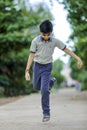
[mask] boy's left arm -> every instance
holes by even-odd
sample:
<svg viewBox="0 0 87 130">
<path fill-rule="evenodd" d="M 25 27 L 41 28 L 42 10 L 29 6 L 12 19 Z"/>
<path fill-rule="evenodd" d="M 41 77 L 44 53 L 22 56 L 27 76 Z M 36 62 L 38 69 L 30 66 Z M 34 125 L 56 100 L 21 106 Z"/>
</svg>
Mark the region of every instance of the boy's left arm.
<svg viewBox="0 0 87 130">
<path fill-rule="evenodd" d="M 67 48 L 66 49 L 65 47 L 64 52 L 68 54 L 72 57 L 77 60 L 78 68 L 80 69 L 83 65 L 83 63 L 80 57 L 79 57 L 73 52 Z"/>
</svg>

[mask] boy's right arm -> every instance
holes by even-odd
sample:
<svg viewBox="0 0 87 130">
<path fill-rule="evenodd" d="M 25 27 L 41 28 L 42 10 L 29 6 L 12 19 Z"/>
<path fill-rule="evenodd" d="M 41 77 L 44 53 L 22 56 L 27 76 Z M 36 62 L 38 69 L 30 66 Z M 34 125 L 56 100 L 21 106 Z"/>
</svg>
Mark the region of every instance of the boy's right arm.
<svg viewBox="0 0 87 130">
<path fill-rule="evenodd" d="M 29 71 L 32 63 L 35 56 L 35 54 L 34 53 L 30 53 L 27 64 L 25 71 L 25 78 L 28 82 L 30 79 L 30 75 Z"/>
</svg>

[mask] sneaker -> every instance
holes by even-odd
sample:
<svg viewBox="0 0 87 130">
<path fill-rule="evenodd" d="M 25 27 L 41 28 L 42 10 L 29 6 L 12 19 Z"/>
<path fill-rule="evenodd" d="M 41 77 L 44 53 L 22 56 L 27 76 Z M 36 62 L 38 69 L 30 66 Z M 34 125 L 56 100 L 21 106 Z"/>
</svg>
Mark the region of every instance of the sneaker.
<svg viewBox="0 0 87 130">
<path fill-rule="evenodd" d="M 47 115 L 47 114 L 43 116 L 43 118 L 42 122 L 46 122 L 50 120 L 50 115 Z"/>
<path fill-rule="evenodd" d="M 52 85 L 50 85 L 50 90 L 51 90 L 53 86 L 56 81 L 56 78 L 54 77 L 50 80 L 52 80 Z"/>
</svg>

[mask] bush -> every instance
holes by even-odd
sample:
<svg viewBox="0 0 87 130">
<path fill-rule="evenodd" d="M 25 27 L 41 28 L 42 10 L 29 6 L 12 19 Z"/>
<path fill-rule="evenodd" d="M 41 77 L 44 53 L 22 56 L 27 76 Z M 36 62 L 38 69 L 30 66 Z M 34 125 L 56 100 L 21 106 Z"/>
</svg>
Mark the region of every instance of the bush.
<svg viewBox="0 0 87 130">
<path fill-rule="evenodd" d="M 4 96 L 4 89 L 1 85 L 0 88 L 0 97 Z"/>
<path fill-rule="evenodd" d="M 34 91 L 32 86 L 32 82 L 26 82 L 25 79 L 25 70 L 28 57 L 27 56 L 29 52 L 26 50 L 22 51 L 24 52 L 18 54 L 18 55 L 13 54 L 7 59 L 9 60 L 2 61 L 0 65 L 1 70 L 0 83 L 3 87 L 5 91 L 4 92 L 5 95 L 8 96 L 15 96 L 21 94 L 29 94 Z M 30 72 L 32 78 L 32 69 Z"/>
<path fill-rule="evenodd" d="M 65 78 L 61 73 L 61 72 L 63 68 L 63 62 L 60 60 L 56 60 L 53 64 L 52 76 L 56 78 L 57 81 L 55 86 L 57 89 L 60 85 L 65 79 Z"/>
<path fill-rule="evenodd" d="M 81 86 L 83 87 L 81 89 L 82 91 L 87 90 L 87 83 Z"/>
</svg>

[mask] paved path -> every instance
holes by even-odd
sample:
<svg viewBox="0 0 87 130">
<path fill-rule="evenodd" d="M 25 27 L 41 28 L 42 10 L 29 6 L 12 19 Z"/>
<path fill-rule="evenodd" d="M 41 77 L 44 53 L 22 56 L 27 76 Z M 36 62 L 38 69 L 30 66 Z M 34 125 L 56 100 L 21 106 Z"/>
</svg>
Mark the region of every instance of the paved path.
<svg viewBox="0 0 87 130">
<path fill-rule="evenodd" d="M 87 130 L 87 91 L 85 92 L 76 92 L 76 90 L 72 89 L 66 89 L 62 90 L 54 92 L 51 93 L 51 119 L 49 122 L 43 123 L 42 120 L 42 113 L 40 105 L 40 94 L 32 94 L 29 96 L 27 96 L 12 103 L 6 104 L 7 105 L 0 106 L 0 130 L 49 130 L 47 129 L 54 130 Z"/>
</svg>

